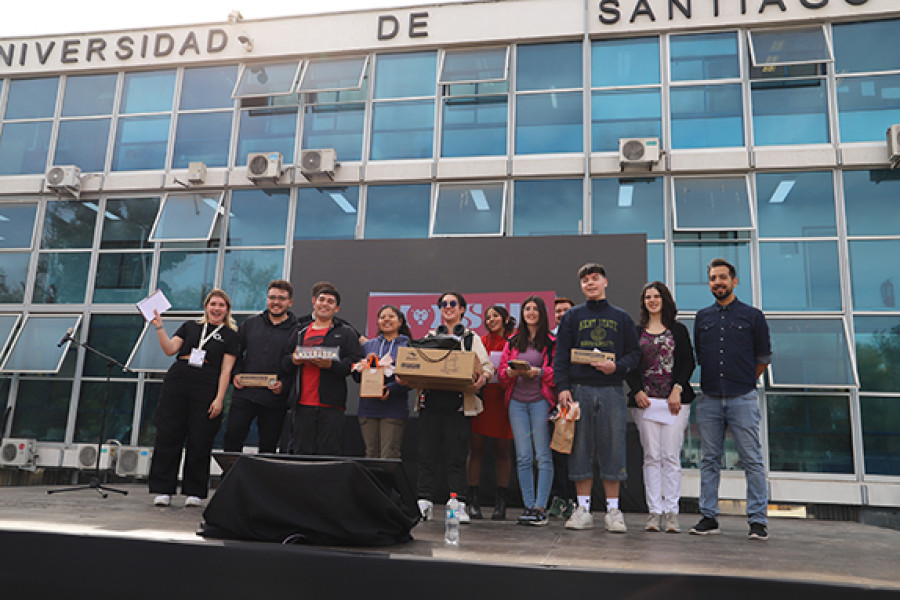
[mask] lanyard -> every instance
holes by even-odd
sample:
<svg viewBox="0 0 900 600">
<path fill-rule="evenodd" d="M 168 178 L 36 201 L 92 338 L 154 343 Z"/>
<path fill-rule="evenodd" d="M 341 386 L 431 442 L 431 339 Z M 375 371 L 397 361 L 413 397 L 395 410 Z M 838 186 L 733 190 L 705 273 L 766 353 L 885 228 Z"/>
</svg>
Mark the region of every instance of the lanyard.
<svg viewBox="0 0 900 600">
<path fill-rule="evenodd" d="M 204 345 L 208 341 L 221 329 L 223 325 L 221 324 L 212 331 L 208 335 L 206 334 L 208 322 L 204 322 L 199 345 L 198 344 L 197 350 L 202 350 Z"/>
</svg>

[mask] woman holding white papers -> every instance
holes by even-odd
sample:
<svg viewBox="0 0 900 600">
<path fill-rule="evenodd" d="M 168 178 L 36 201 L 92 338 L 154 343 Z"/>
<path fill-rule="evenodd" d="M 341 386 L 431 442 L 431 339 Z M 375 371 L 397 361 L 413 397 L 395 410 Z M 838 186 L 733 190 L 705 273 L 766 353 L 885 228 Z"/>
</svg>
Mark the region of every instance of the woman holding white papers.
<svg viewBox="0 0 900 600">
<path fill-rule="evenodd" d="M 643 451 L 643 475 L 649 515 L 645 527 L 645 531 L 676 533 L 680 532 L 678 517 L 681 486 L 681 449 L 690 414 L 690 405 L 695 395 L 690 385 L 690 378 L 695 366 L 692 346 L 687 328 L 675 319 L 677 308 L 669 289 L 662 282 L 654 281 L 645 285 L 641 293 L 639 322 L 637 329 L 642 356 L 639 366 L 627 375 L 631 413 L 639 432 Z"/>
<path fill-rule="evenodd" d="M 161 347 L 165 354 L 178 357 L 167 372 L 160 392 L 154 420 L 157 431 L 149 477 L 149 492 L 156 495 L 153 503 L 157 506 L 169 506 L 176 491 L 178 474 L 183 447 L 185 454 L 181 491 L 186 496 L 185 507 L 197 507 L 207 495 L 211 453 L 215 436 L 221 423 L 224 400 L 239 347 L 236 323 L 231 315 L 231 301 L 224 291 L 214 288 L 204 300 L 204 315 L 201 319 L 185 321 L 170 339 L 157 311 L 152 321 Z"/>
</svg>

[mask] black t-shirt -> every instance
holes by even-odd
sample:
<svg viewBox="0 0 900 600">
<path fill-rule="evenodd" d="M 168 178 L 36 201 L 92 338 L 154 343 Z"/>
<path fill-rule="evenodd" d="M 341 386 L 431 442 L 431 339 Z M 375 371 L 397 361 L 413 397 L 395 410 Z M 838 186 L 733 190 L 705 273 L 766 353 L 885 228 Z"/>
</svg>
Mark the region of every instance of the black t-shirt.
<svg viewBox="0 0 900 600">
<path fill-rule="evenodd" d="M 231 329 L 226 324 L 219 329 L 207 340 L 203 347 L 206 352 L 205 361 L 202 368 L 198 369 L 192 367 L 188 368 L 202 372 L 205 377 L 212 378 L 217 378 L 221 370 L 222 361 L 225 354 L 237 356 L 239 352 L 239 338 L 237 332 Z M 192 349 L 199 346 L 204 325 L 192 320 L 183 322 L 174 335 L 183 339 L 182 345 L 176 354 L 177 357 L 189 355 Z M 215 330 L 216 326 L 207 323 L 206 328 L 207 337 Z M 186 360 L 176 360 L 176 365 L 188 365 Z"/>
</svg>

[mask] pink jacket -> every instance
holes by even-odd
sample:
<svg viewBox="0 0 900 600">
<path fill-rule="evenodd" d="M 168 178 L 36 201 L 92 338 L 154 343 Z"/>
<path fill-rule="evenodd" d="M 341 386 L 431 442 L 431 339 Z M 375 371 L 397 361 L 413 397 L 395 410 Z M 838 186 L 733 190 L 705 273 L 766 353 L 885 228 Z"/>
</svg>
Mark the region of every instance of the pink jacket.
<svg viewBox="0 0 900 600">
<path fill-rule="evenodd" d="M 511 377 L 507 374 L 508 364 L 509 360 L 514 360 L 518 358 L 519 353 L 518 349 L 512 347 L 507 343 L 502 352 L 500 364 L 498 370 L 498 378 L 500 383 L 504 390 L 505 405 L 508 407 L 510 401 L 516 378 Z M 554 377 L 552 361 L 548 349 L 545 349 L 542 354 L 543 358 L 541 381 L 541 391 L 542 395 L 548 402 L 552 409 L 557 403 L 556 393 L 553 388 Z"/>
</svg>

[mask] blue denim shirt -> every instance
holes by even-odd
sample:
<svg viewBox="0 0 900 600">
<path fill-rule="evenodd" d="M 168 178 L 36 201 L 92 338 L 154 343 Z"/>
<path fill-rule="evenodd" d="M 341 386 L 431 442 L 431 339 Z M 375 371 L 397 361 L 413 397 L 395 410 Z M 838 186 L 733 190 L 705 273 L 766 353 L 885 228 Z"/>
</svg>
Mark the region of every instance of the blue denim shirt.
<svg viewBox="0 0 900 600">
<path fill-rule="evenodd" d="M 761 311 L 736 299 L 724 307 L 717 302 L 699 311 L 695 320 L 694 338 L 697 361 L 701 368 L 701 389 L 704 394 L 721 397 L 741 396 L 756 388 L 756 364 L 768 364 L 771 360 L 771 349 L 768 325 Z"/>
</svg>

